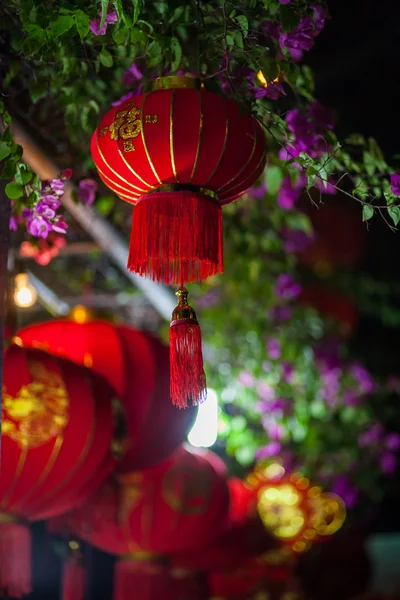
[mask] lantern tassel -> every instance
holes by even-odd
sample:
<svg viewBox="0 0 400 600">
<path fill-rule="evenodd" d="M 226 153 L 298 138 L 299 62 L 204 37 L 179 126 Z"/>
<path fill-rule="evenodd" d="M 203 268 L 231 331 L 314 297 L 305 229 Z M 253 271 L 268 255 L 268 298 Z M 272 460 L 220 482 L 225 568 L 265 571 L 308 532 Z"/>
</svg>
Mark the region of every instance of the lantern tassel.
<svg viewBox="0 0 400 600">
<path fill-rule="evenodd" d="M 215 274 L 223 272 L 223 234 L 221 206 L 208 190 L 188 189 L 192 186 L 172 186 L 163 186 L 156 191 L 148 193 L 139 200 L 133 212 L 128 269 L 138 274 L 166 284 L 179 284 L 183 281 L 189 282 L 203 280 Z"/>
<path fill-rule="evenodd" d="M 206 384 L 206 378 L 203 366 L 201 331 L 194 310 L 187 304 L 188 292 L 185 287 L 180 287 L 176 294 L 178 298 L 178 304 L 173 313 L 170 328 L 170 393 L 173 404 L 181 408 L 187 408 L 189 399 L 194 406 L 205 400 L 207 395 Z"/>
<path fill-rule="evenodd" d="M 20 598 L 31 593 L 31 537 L 29 527 L 23 523 L 15 522 L 3 522 L 2 517 L 8 517 L 0 512 L 0 595 L 7 597 Z"/>
<path fill-rule="evenodd" d="M 85 570 L 80 560 L 74 556 L 70 556 L 64 564 L 63 573 L 63 585 L 62 600 L 84 600 L 85 592 Z"/>
</svg>

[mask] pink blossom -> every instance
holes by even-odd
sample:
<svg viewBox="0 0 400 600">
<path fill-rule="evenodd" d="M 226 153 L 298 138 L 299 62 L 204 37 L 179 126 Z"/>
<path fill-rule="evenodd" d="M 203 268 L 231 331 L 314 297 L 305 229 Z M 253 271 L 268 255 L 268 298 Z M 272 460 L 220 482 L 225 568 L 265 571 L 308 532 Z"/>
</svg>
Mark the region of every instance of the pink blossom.
<svg viewBox="0 0 400 600">
<path fill-rule="evenodd" d="M 260 459 L 261 458 L 266 458 L 278 455 L 281 449 L 281 446 L 279 442 L 275 441 L 271 441 L 270 443 L 263 447 L 258 449 L 256 452 L 256 457 Z"/>
<path fill-rule="evenodd" d="M 142 90 L 142 85 L 141 83 L 135 91 L 131 91 L 124 95 L 120 98 L 111 104 L 115 107 L 119 106 L 128 100 L 132 98 L 136 97 L 141 94 Z"/>
<path fill-rule="evenodd" d="M 345 475 L 340 475 L 334 482 L 332 491 L 341 497 L 344 502 L 349 509 L 354 507 L 357 503 L 359 495 L 358 491 L 356 489 Z"/>
<path fill-rule="evenodd" d="M 13 216 L 10 217 L 9 225 L 9 229 L 12 231 L 16 231 L 18 228 L 18 217 L 17 217 L 13 215 Z"/>
<path fill-rule="evenodd" d="M 400 196 L 400 175 L 398 174 L 392 174 L 390 177 L 391 190 L 394 195 L 399 196 Z"/>
<path fill-rule="evenodd" d="M 94 19 L 90 22 L 90 29 L 95 36 L 105 35 L 107 30 L 108 24 L 116 23 L 118 19 L 116 11 L 112 11 L 107 13 L 103 26 L 100 29 L 101 19 L 101 12 L 98 17 Z"/>
<path fill-rule="evenodd" d="M 281 354 L 281 352 L 280 343 L 278 339 L 274 338 L 269 338 L 266 343 L 266 347 L 267 353 L 270 359 L 275 360 L 279 358 Z"/>
<path fill-rule="evenodd" d="M 391 433 L 386 436 L 385 441 L 385 445 L 387 449 L 392 451 L 396 451 L 400 449 L 400 434 L 396 433 Z"/>
<path fill-rule="evenodd" d="M 254 382 L 254 378 L 252 374 L 246 371 L 243 371 L 239 374 L 238 379 L 238 383 L 244 387 L 248 388 L 254 386 L 255 380 Z"/>
<path fill-rule="evenodd" d="M 51 224 L 44 218 L 39 216 L 35 216 L 28 220 L 26 224 L 27 230 L 31 235 L 45 239 L 48 235 L 48 234 L 51 229 Z"/>
<path fill-rule="evenodd" d="M 393 454 L 389 453 L 384 453 L 386 454 L 383 454 L 380 460 L 380 467 L 383 473 L 387 474 L 391 474 L 395 471 L 397 466 L 397 462 L 396 458 Z"/>
<path fill-rule="evenodd" d="M 268 401 L 273 399 L 274 397 L 274 390 L 272 386 L 266 382 L 260 382 L 257 386 L 257 391 L 260 397 L 263 401 Z"/>
<path fill-rule="evenodd" d="M 124 73 L 123 80 L 123 84 L 127 87 L 132 87 L 132 86 L 137 84 L 143 77 L 143 75 L 139 68 L 135 62 L 133 62 L 131 66 Z"/>
<path fill-rule="evenodd" d="M 287 274 L 282 274 L 278 276 L 276 282 L 274 292 L 277 297 L 284 299 L 294 299 L 300 294 L 301 290 L 301 286 L 293 279 L 291 275 Z"/>
<path fill-rule="evenodd" d="M 98 188 L 98 184 L 95 180 L 88 178 L 79 181 L 79 188 L 77 192 L 77 196 L 81 202 L 88 206 L 94 202 Z"/>
</svg>

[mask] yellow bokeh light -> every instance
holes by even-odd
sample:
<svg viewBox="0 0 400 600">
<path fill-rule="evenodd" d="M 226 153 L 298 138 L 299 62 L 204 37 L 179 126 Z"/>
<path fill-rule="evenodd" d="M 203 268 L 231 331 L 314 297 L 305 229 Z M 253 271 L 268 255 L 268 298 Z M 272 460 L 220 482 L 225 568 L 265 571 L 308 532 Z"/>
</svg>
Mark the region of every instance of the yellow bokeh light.
<svg viewBox="0 0 400 600">
<path fill-rule="evenodd" d="M 88 322 L 92 319 L 92 315 L 90 311 L 85 307 L 81 305 L 77 305 L 71 310 L 69 314 L 69 318 L 79 324 L 83 324 Z"/>
<path fill-rule="evenodd" d="M 269 479 L 276 479 L 283 476 L 285 474 L 285 470 L 283 466 L 277 463 L 273 463 L 266 467 L 264 472 L 265 476 Z"/>
<path fill-rule="evenodd" d="M 38 295 L 35 288 L 30 282 L 28 275 L 25 273 L 20 273 L 15 276 L 15 281 L 14 300 L 16 305 L 21 308 L 28 308 L 34 305 L 37 300 Z"/>
</svg>

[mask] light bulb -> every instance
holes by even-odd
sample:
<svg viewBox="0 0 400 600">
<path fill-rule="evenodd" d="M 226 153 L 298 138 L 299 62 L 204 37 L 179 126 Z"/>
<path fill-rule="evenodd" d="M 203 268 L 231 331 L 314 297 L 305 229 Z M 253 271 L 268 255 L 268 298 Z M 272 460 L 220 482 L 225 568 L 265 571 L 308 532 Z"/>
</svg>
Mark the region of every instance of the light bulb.
<svg viewBox="0 0 400 600">
<path fill-rule="evenodd" d="M 217 441 L 218 425 L 218 398 L 216 392 L 212 389 L 208 389 L 207 398 L 205 402 L 199 405 L 198 412 L 195 422 L 188 436 L 188 440 L 191 445 L 195 447 L 210 447 Z"/>
<path fill-rule="evenodd" d="M 27 308 L 33 306 L 37 300 L 37 293 L 35 288 L 30 282 L 28 275 L 25 273 L 20 273 L 15 276 L 15 283 L 14 300 L 16 305 L 21 308 Z"/>
</svg>

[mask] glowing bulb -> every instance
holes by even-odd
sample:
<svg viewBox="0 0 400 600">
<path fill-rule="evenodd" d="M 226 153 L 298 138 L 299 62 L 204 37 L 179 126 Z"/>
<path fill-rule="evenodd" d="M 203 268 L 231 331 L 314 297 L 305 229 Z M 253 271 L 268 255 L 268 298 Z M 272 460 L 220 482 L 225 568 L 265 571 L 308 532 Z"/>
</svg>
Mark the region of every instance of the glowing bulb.
<svg viewBox="0 0 400 600">
<path fill-rule="evenodd" d="M 79 324 L 83 324 L 88 322 L 92 319 L 92 315 L 90 311 L 84 306 L 80 305 L 77 305 L 71 310 L 69 314 L 69 318 Z"/>
<path fill-rule="evenodd" d="M 14 298 L 15 304 L 19 307 L 23 308 L 27 308 L 33 306 L 37 299 L 37 293 L 33 285 L 30 283 L 28 275 L 25 273 L 20 273 L 15 276 L 15 285 Z"/>
<path fill-rule="evenodd" d="M 267 88 L 268 84 L 269 83 L 261 70 L 257 73 L 257 77 L 259 81 L 263 87 Z M 276 77 L 273 81 L 273 83 L 277 83 L 279 81 L 279 77 Z"/>
<path fill-rule="evenodd" d="M 188 436 L 188 440 L 191 445 L 195 447 L 210 447 L 217 441 L 218 427 L 218 398 L 216 393 L 213 389 L 208 389 L 208 393 L 206 401 L 199 405 L 198 412 L 195 422 Z"/>
</svg>

